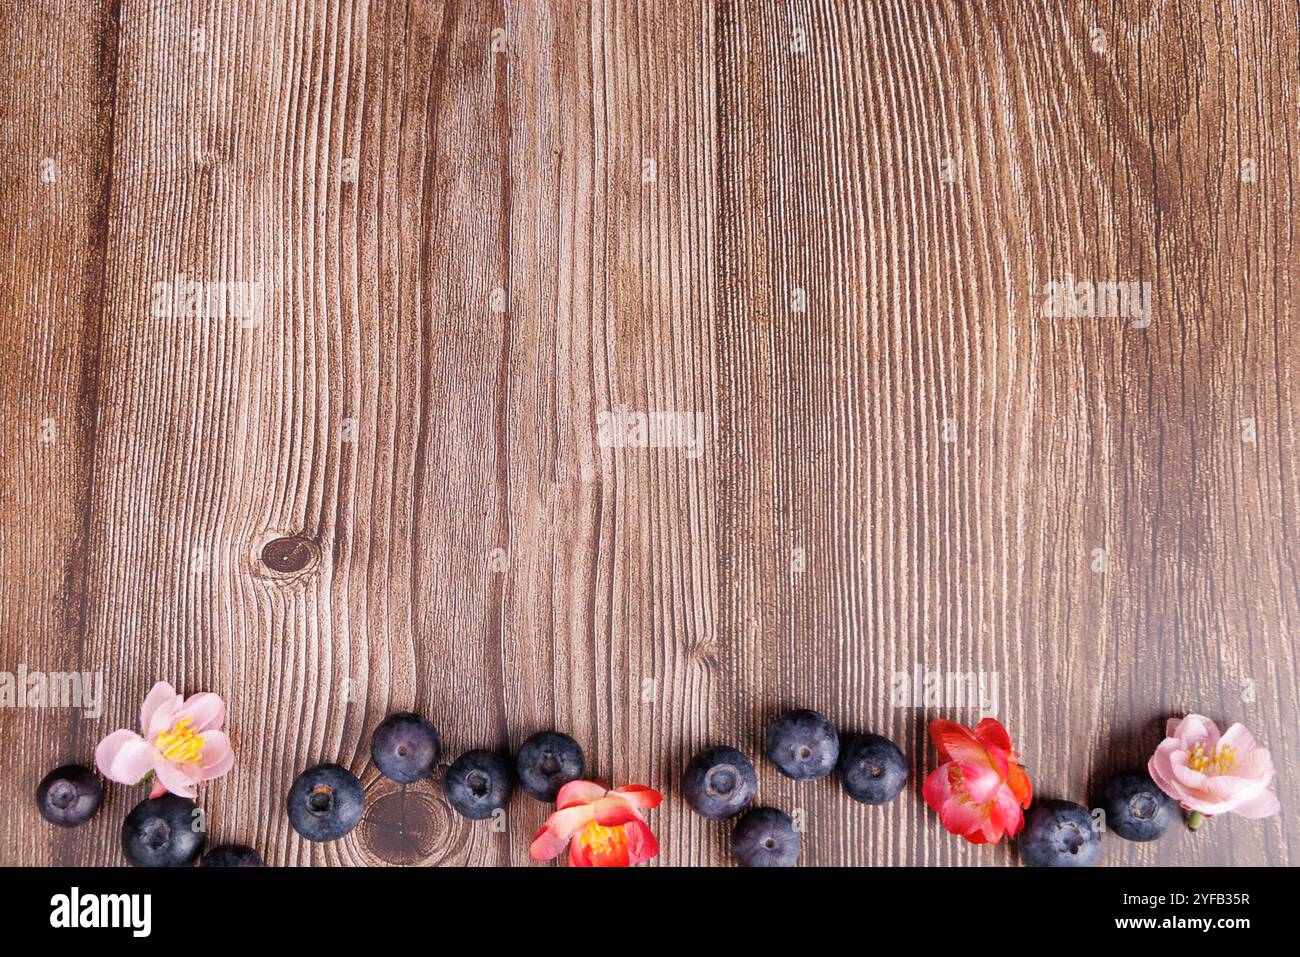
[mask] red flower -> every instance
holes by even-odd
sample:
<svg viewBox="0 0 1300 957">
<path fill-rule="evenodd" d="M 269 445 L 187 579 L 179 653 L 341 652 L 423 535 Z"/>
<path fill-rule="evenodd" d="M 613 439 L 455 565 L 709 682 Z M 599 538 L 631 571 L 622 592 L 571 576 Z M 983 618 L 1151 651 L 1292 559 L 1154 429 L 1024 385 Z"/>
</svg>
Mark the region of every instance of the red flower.
<svg viewBox="0 0 1300 957">
<path fill-rule="evenodd" d="M 973 730 L 948 720 L 931 721 L 929 731 L 943 763 L 925 781 L 923 792 L 926 803 L 939 813 L 944 827 L 951 833 L 958 834 L 975 844 L 996 843 L 1005 835 L 1013 837 L 1022 829 L 1024 821 L 1022 810 L 1029 807 L 1032 797 L 1032 787 L 1004 727 L 995 719 L 985 718 Z"/>
<path fill-rule="evenodd" d="M 572 866 L 623 867 L 639 863 L 657 855 L 659 848 L 655 837 L 639 812 L 659 806 L 663 797 L 661 793 L 641 785 L 629 785 L 609 791 L 595 782 L 578 780 L 564 785 L 557 796 L 557 809 L 547 820 L 530 845 L 530 856 L 539 861 L 551 860 L 569 847 L 569 861 Z"/>
</svg>

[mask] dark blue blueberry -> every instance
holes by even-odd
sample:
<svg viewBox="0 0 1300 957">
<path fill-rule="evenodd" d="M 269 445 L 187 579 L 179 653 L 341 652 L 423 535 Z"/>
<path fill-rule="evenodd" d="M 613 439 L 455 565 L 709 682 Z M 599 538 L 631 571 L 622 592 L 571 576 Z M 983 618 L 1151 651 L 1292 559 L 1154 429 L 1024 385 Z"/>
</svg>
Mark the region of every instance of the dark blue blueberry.
<svg viewBox="0 0 1300 957">
<path fill-rule="evenodd" d="M 137 804 L 125 819 L 121 832 L 122 850 L 128 862 L 137 867 L 190 867 L 199 856 L 205 844 L 205 834 L 202 828 L 202 819 L 193 800 L 168 793 L 156 798 L 147 799 Z"/>
<path fill-rule="evenodd" d="M 1026 825 L 1018 840 L 1022 862 L 1031 867 L 1089 867 L 1097 864 L 1101 850 L 1101 837 L 1087 808 L 1073 802 L 1058 800 L 1043 800 L 1035 804 L 1026 815 Z"/>
<path fill-rule="evenodd" d="M 585 762 L 582 750 L 575 740 L 567 735 L 556 732 L 540 732 L 528 738 L 519 750 L 516 760 L 516 770 L 520 785 L 530 796 L 543 801 L 553 801 L 561 787 L 570 781 L 583 778 L 585 774 Z"/>
<path fill-rule="evenodd" d="M 873 734 L 853 736 L 839 755 L 838 768 L 843 787 L 850 797 L 865 804 L 878 805 L 888 803 L 900 793 L 908 778 L 908 765 L 900 749 L 889 739 Z"/>
<path fill-rule="evenodd" d="M 731 747 L 716 747 L 698 753 L 693 757 L 683 773 L 682 786 L 685 799 L 696 812 L 711 820 L 719 820 L 735 816 L 752 803 L 757 789 L 756 775 L 752 764 L 744 754 Z"/>
<path fill-rule="evenodd" d="M 85 767 L 78 765 L 66 765 L 51 771 L 38 785 L 36 797 L 40 814 L 47 822 L 64 827 L 74 827 L 87 821 L 95 814 L 101 804 L 103 789 L 100 779 Z"/>
<path fill-rule="evenodd" d="M 388 716 L 377 727 L 372 735 L 371 752 L 372 760 L 383 775 L 399 783 L 412 783 L 429 775 L 437 764 L 440 754 L 440 737 L 435 727 L 421 716 L 411 713 L 400 713 Z"/>
<path fill-rule="evenodd" d="M 839 751 L 839 739 L 835 728 L 827 718 L 812 710 L 796 710 L 781 716 L 769 727 L 766 738 L 767 755 L 783 774 L 796 780 L 805 781 L 821 778 L 835 767 Z"/>
<path fill-rule="evenodd" d="M 306 770 L 295 779 L 287 798 L 287 810 L 291 824 L 300 835 L 311 841 L 330 841 L 348 834 L 362 818 L 364 807 L 364 793 L 359 780 L 349 770 L 334 764 L 321 764 Z"/>
<path fill-rule="evenodd" d="M 201 858 L 200 867 L 264 867 L 263 859 L 256 850 L 246 845 L 236 844 L 224 844 L 210 850 Z"/>
<path fill-rule="evenodd" d="M 735 825 L 732 835 L 733 854 L 738 863 L 746 867 L 790 867 L 795 865 L 800 852 L 800 839 L 789 816 L 778 810 L 766 807 L 760 807 L 747 812 Z"/>
<path fill-rule="evenodd" d="M 1119 774 L 1108 782 L 1103 790 L 1102 799 L 1106 827 L 1123 838 L 1134 841 L 1150 841 L 1161 837 L 1179 815 L 1178 804 L 1157 786 L 1146 771 L 1128 771 Z"/>
<path fill-rule="evenodd" d="M 443 778 L 443 785 L 449 801 L 455 810 L 465 817 L 474 820 L 482 820 L 490 817 L 509 802 L 514 786 L 514 773 L 508 761 L 496 753 L 485 750 L 472 750 L 460 756 L 449 768 Z"/>
</svg>

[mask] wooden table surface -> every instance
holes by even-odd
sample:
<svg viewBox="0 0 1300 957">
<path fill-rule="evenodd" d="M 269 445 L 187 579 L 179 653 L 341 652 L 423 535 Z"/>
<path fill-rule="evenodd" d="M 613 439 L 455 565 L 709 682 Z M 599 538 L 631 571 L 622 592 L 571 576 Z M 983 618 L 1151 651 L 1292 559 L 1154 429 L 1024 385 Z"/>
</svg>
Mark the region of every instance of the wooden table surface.
<svg viewBox="0 0 1300 957">
<path fill-rule="evenodd" d="M 920 798 L 919 782 L 936 761 L 924 728 L 938 714 L 974 723 L 971 702 L 895 700 L 901 674 L 982 674 L 1040 794 L 1084 801 L 1111 770 L 1146 761 L 1168 716 L 1192 711 L 1247 724 L 1273 751 L 1284 815 L 1258 823 L 1233 817 L 1144 846 L 1107 839 L 1106 864 L 1294 864 L 1300 773 L 1296 628 L 1300 627 L 1296 205 L 1300 150 L 1296 2 L 800 0 L 788 3 L 3 1 L 0 5 L 0 330 L 0 671 L 102 673 L 103 709 L 0 707 L 0 864 L 119 864 L 119 822 L 144 790 L 114 785 L 92 824 L 63 832 L 39 820 L 31 792 L 50 767 L 90 759 L 100 736 L 136 724 L 141 699 L 157 679 L 224 696 L 239 763 L 200 793 L 212 841 L 251 842 L 274 864 L 522 864 L 547 807 L 517 795 L 505 834 L 455 816 L 433 781 L 399 790 L 368 762 L 369 731 L 389 711 L 418 708 L 440 728 L 450 757 L 472 747 L 513 747 L 543 727 L 572 732 L 607 783 L 646 782 L 670 793 L 651 817 L 666 865 L 726 863 L 729 830 L 690 813 L 677 791 L 682 764 L 702 744 L 732 743 L 758 758 L 766 722 L 789 705 L 820 708 L 842 728 L 894 737 L 913 763 L 913 785 L 884 809 L 853 805 L 833 778 L 797 785 L 759 761 L 761 802 L 802 812 L 805 864 L 1011 864 L 1016 854 L 950 837 Z M 349 765 L 366 783 L 368 818 L 342 842 L 313 846 L 290 830 L 282 801 L 295 774 L 320 760 Z M 1049 282 L 1150 284 L 1116 316 L 1049 315 Z M 639 412 L 669 414 L 684 431 L 665 447 L 610 444 L 600 424 Z M 159 284 L 217 292 L 192 316 Z"/>
</svg>

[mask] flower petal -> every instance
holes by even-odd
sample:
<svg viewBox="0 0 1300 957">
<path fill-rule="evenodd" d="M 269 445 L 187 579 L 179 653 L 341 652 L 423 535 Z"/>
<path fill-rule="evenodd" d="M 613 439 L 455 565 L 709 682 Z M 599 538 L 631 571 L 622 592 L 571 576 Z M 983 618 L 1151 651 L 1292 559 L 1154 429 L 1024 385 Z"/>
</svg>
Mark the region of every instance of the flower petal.
<svg viewBox="0 0 1300 957">
<path fill-rule="evenodd" d="M 624 827 L 624 832 L 627 839 L 629 859 L 632 864 L 637 864 L 655 857 L 659 851 L 659 845 L 655 836 L 649 827 L 645 822 L 638 819 L 631 822 Z"/>
<path fill-rule="evenodd" d="M 110 734 L 101 741 L 96 748 L 95 755 L 96 766 L 104 777 L 115 782 L 135 786 L 152 770 L 157 751 L 136 733 L 123 728 Z"/>
<path fill-rule="evenodd" d="M 1149 760 L 1147 768 L 1149 774 L 1160 789 L 1175 800 L 1181 800 L 1182 790 L 1174 781 L 1171 759 L 1173 753 L 1177 752 L 1181 746 L 1176 738 L 1170 737 L 1163 741 Z"/>
<path fill-rule="evenodd" d="M 947 801 L 940 810 L 940 817 L 945 829 L 952 833 L 965 837 L 973 843 L 987 843 L 988 839 L 984 836 L 984 830 L 988 817 L 986 806 L 972 804 L 955 795 Z"/>
<path fill-rule="evenodd" d="M 204 780 L 211 780 L 221 776 L 230 770 L 234 763 L 234 755 L 227 734 L 220 731 L 210 731 L 202 734 L 202 748 L 198 765 L 202 771 Z"/>
<path fill-rule="evenodd" d="M 639 813 L 629 802 L 620 796 L 611 794 L 592 805 L 594 817 L 597 824 L 607 827 L 617 827 L 639 819 Z"/>
<path fill-rule="evenodd" d="M 193 773 L 186 770 L 190 766 L 177 764 L 163 759 L 160 754 L 153 767 L 159 782 L 171 793 L 184 797 L 193 799 L 196 795 L 193 787 L 202 779 L 196 780 Z"/>
<path fill-rule="evenodd" d="M 981 720 L 974 729 L 974 737 L 988 749 L 1001 751 L 1009 755 L 1012 750 L 1012 744 L 1008 733 L 1003 725 L 992 717 Z"/>
<path fill-rule="evenodd" d="M 596 782 L 584 780 L 573 780 L 562 786 L 556 797 L 556 804 L 558 809 L 564 809 L 583 804 L 592 804 L 604 797 L 608 790 Z"/>
<path fill-rule="evenodd" d="M 661 803 L 664 797 L 662 793 L 643 785 L 634 784 L 616 788 L 613 793 L 621 795 L 625 799 L 634 807 L 641 810 L 653 809 Z"/>
<path fill-rule="evenodd" d="M 969 800 L 978 804 L 985 804 L 994 800 L 1004 785 L 1004 780 L 997 771 L 986 766 L 961 763 L 956 766 L 960 771 Z"/>
<path fill-rule="evenodd" d="M 949 770 L 951 762 L 942 765 L 931 773 L 926 779 L 923 785 L 923 797 L 928 806 L 937 812 L 941 812 L 946 802 L 954 796 L 949 775 Z"/>
<path fill-rule="evenodd" d="M 1220 733 L 1216 724 L 1207 717 L 1197 714 L 1189 714 L 1182 719 L 1178 725 L 1175 734 L 1169 735 L 1180 740 L 1185 748 L 1199 742 L 1204 743 L 1207 751 L 1212 751 L 1220 739 Z"/>
<path fill-rule="evenodd" d="M 570 843 L 570 837 L 557 835 L 548 825 L 543 825 L 536 835 L 529 848 L 529 854 L 536 861 L 548 861 L 559 855 Z"/>
<path fill-rule="evenodd" d="M 1019 798 L 1009 786 L 1004 786 L 995 798 L 990 813 L 990 821 L 995 827 L 995 832 L 990 832 L 986 826 L 985 833 L 991 835 L 990 843 L 995 843 L 1004 835 L 1014 837 L 1023 827 L 1024 819 Z"/>
<path fill-rule="evenodd" d="M 1274 791 L 1270 790 L 1265 790 L 1255 798 L 1242 804 L 1235 808 L 1234 812 L 1244 817 L 1254 819 L 1263 818 L 1273 816 L 1280 812 L 1280 803 Z"/>
<path fill-rule="evenodd" d="M 160 681 L 155 684 L 148 693 L 141 709 L 140 718 L 141 729 L 145 737 L 150 740 L 170 727 L 175 713 L 180 709 L 183 700 L 170 683 Z"/>
<path fill-rule="evenodd" d="M 548 818 L 544 825 L 552 834 L 566 842 L 575 832 L 584 827 L 594 818 L 593 805 L 587 804 L 581 804 L 553 812 Z"/>
<path fill-rule="evenodd" d="M 1227 746 L 1232 748 L 1242 755 L 1247 754 L 1256 748 L 1256 742 L 1249 730 L 1239 723 L 1233 723 L 1223 734 L 1219 741 L 1220 746 Z"/>
<path fill-rule="evenodd" d="M 223 701 L 218 695 L 206 692 L 193 695 L 185 701 L 176 718 L 189 717 L 193 719 L 194 730 L 199 733 L 219 729 L 225 721 L 226 711 Z"/>
<path fill-rule="evenodd" d="M 943 762 L 954 761 L 972 764 L 981 764 L 993 767 L 992 762 L 983 744 L 977 740 L 971 730 L 955 722 L 943 719 L 936 719 L 929 724 L 929 732 Z"/>
<path fill-rule="evenodd" d="M 1032 784 L 1027 774 L 1021 766 L 1012 762 L 1008 763 L 1007 783 L 1021 808 L 1027 809 L 1032 802 Z"/>
</svg>

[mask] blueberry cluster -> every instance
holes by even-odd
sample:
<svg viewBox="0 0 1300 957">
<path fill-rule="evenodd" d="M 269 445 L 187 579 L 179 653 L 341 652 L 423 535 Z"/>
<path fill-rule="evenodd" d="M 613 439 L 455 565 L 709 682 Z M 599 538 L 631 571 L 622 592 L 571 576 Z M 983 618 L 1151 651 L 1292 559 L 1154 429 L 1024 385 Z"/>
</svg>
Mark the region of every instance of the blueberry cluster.
<svg viewBox="0 0 1300 957">
<path fill-rule="evenodd" d="M 120 831 L 123 854 L 132 865 L 144 867 L 180 867 L 193 865 L 202 852 L 206 841 L 201 815 L 194 801 L 171 793 L 138 803 L 127 816 Z M 38 786 L 36 794 L 38 809 L 44 819 L 58 826 L 75 827 L 91 819 L 102 804 L 103 788 L 98 776 L 81 765 L 66 765 L 49 772 Z M 262 866 L 262 860 L 255 850 L 244 845 L 228 844 L 212 848 L 202 859 L 201 866 Z"/>
<path fill-rule="evenodd" d="M 796 781 L 814 781 L 838 769 L 841 784 L 852 799 L 871 805 L 885 804 L 897 797 L 909 777 L 906 761 L 898 747 L 886 738 L 872 734 L 853 736 L 842 749 L 838 731 L 826 717 L 813 710 L 795 710 L 779 716 L 766 730 L 765 753 L 782 774 Z M 724 820 L 744 813 L 732 830 L 732 856 L 744 867 L 793 867 L 800 853 L 800 836 L 789 815 L 770 806 L 748 809 L 756 797 L 757 779 L 753 765 L 742 752 L 726 746 L 710 748 L 695 755 L 684 770 L 682 784 L 685 800 L 698 813 L 711 820 Z"/>
<path fill-rule="evenodd" d="M 1100 860 L 1102 831 L 1092 813 L 1081 805 L 1068 800 L 1037 800 L 1026 816 L 1024 830 L 1018 839 L 1021 861 L 1030 867 L 1092 867 Z M 1160 789 L 1145 770 L 1129 770 L 1116 775 L 1102 788 L 1100 808 L 1107 828 L 1124 839 L 1141 842 L 1152 841 L 1162 836 L 1178 816 L 1178 804 Z"/>
<path fill-rule="evenodd" d="M 908 763 L 895 743 L 874 733 L 853 736 L 842 747 L 836 727 L 824 716 L 812 710 L 795 710 L 782 715 L 767 728 L 765 753 L 782 774 L 796 781 L 814 781 L 837 769 L 841 784 L 850 798 L 871 806 L 889 803 L 901 792 L 908 779 Z M 723 746 L 696 753 L 683 772 L 682 785 L 685 799 L 698 814 L 715 821 L 742 815 L 732 831 L 732 854 L 742 866 L 767 867 L 794 866 L 800 853 L 800 836 L 789 815 L 772 807 L 749 808 L 756 796 L 757 780 L 753 765 L 741 751 Z M 1088 808 L 1067 800 L 1038 800 L 1029 811 L 1018 843 L 1022 862 L 1035 867 L 1094 866 L 1100 858 L 1101 832 Z M 1162 836 L 1179 814 L 1176 802 L 1157 787 L 1146 771 L 1126 771 L 1109 780 L 1102 792 L 1100 809 L 1110 830 L 1129 841 L 1150 841 Z"/>
<path fill-rule="evenodd" d="M 513 764 L 494 751 L 475 749 L 460 755 L 444 773 L 442 784 L 451 807 L 470 820 L 484 820 L 508 805 L 517 782 L 530 796 L 543 801 L 553 801 L 564 783 L 584 777 L 586 766 L 582 749 L 574 739 L 562 733 L 547 731 L 532 735 L 522 745 Z M 348 834 L 360 821 L 365 807 L 361 784 L 354 774 L 336 764 L 323 764 L 310 768 L 297 777 L 286 800 L 289 820 L 299 834 L 311 841 L 331 841 Z M 394 782 L 409 784 L 431 776 L 442 754 L 440 733 L 428 720 L 412 712 L 389 715 L 376 727 L 371 740 L 371 759 L 379 771 Z"/>
<path fill-rule="evenodd" d="M 486 819 L 509 804 L 516 782 L 533 798 L 551 802 L 565 783 L 584 777 L 586 767 L 583 752 L 573 737 L 549 730 L 530 736 L 523 744 L 513 764 L 492 750 L 470 750 L 455 760 L 443 776 L 443 786 L 452 807 L 468 819 Z M 251 846 L 227 843 L 203 852 L 206 840 L 203 816 L 193 800 L 169 793 L 137 803 L 123 823 L 120 843 L 127 862 L 140 867 L 186 867 L 198 860 L 203 867 L 263 866 L 262 858 Z M 358 778 L 339 764 L 325 763 L 308 768 L 295 778 L 285 801 L 290 824 L 304 839 L 321 842 L 339 839 L 354 829 L 364 814 L 364 791 Z M 388 716 L 372 733 L 371 757 L 379 772 L 404 785 L 430 776 L 441 757 L 441 738 L 436 728 L 419 714 L 401 713 Z M 91 819 L 102 804 L 103 788 L 99 777 L 81 765 L 67 765 L 50 772 L 38 785 L 36 797 L 40 813 L 49 823 L 72 828 Z"/>
</svg>

